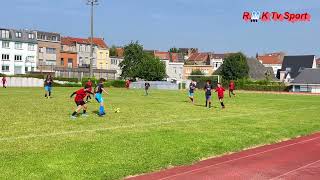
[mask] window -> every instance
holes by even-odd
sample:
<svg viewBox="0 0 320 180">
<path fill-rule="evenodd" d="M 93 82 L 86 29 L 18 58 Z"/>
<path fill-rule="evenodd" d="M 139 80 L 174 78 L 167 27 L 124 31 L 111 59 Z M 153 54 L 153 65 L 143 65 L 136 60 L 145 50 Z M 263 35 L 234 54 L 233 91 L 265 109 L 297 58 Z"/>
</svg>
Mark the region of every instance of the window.
<svg viewBox="0 0 320 180">
<path fill-rule="evenodd" d="M 2 48 L 11 48 L 9 46 L 9 42 L 5 41 L 3 41 L 2 44 Z"/>
<path fill-rule="evenodd" d="M 28 72 L 28 67 L 25 67 L 25 72 Z"/>
<path fill-rule="evenodd" d="M 46 64 L 49 65 L 56 65 L 56 60 L 46 60 Z"/>
<path fill-rule="evenodd" d="M 20 55 L 15 55 L 15 61 L 22 61 L 22 56 Z"/>
<path fill-rule="evenodd" d="M 9 66 L 7 65 L 2 65 L 2 71 L 9 71 Z"/>
<path fill-rule="evenodd" d="M 16 34 L 15 32 L 16 38 L 21 38 L 22 37 L 22 33 L 20 32 L 16 32 Z"/>
<path fill-rule="evenodd" d="M 45 40 L 46 38 L 46 36 L 42 34 L 41 36 L 40 34 L 40 39 Z"/>
<path fill-rule="evenodd" d="M 28 36 L 29 39 L 34 39 L 35 38 L 34 35 L 35 34 L 29 33 Z"/>
<path fill-rule="evenodd" d="M 22 48 L 22 43 L 20 43 L 16 42 L 15 45 L 15 49 L 17 49 L 21 50 Z"/>
<path fill-rule="evenodd" d="M 27 56 L 27 62 L 34 62 L 35 58 L 34 56 Z"/>
<path fill-rule="evenodd" d="M 54 48 L 46 48 L 46 53 L 49 54 L 56 54 L 56 49 Z"/>
<path fill-rule="evenodd" d="M 73 63 L 73 59 L 72 58 L 68 58 L 68 63 Z"/>
<path fill-rule="evenodd" d="M 60 65 L 63 66 L 64 66 L 64 58 L 61 58 L 61 62 Z"/>
<path fill-rule="evenodd" d="M 52 36 L 51 40 L 52 38 L 52 41 L 57 41 L 57 37 L 56 36 Z"/>
<path fill-rule="evenodd" d="M 9 54 L 2 54 L 2 60 L 9 60 Z"/>
<path fill-rule="evenodd" d="M 35 51 L 35 45 L 33 44 L 28 44 L 28 50 L 31 51 Z"/>
<path fill-rule="evenodd" d="M 9 30 L 0 30 L 1 32 L 1 37 L 5 39 L 9 39 L 9 33 L 10 35 Z"/>
</svg>

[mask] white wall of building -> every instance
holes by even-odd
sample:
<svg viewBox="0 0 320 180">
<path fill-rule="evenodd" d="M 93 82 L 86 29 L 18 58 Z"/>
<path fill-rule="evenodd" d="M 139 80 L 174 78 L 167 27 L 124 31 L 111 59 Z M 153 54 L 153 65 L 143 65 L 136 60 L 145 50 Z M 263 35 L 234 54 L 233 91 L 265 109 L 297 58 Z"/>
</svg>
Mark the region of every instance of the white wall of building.
<svg viewBox="0 0 320 180">
<path fill-rule="evenodd" d="M 271 67 L 273 69 L 274 75 L 276 75 L 278 70 L 282 68 L 282 64 L 262 64 L 266 67 Z"/>
<path fill-rule="evenodd" d="M 169 81 L 176 80 L 177 82 L 181 82 L 183 78 L 183 71 L 184 63 L 170 62 L 168 61 L 170 60 L 161 60 L 165 63 L 166 67 L 166 73 L 168 76 L 167 80 Z"/>
<path fill-rule="evenodd" d="M 16 77 L 7 77 L 7 87 L 43 87 L 44 85 L 44 80 L 42 79 L 32 78 Z"/>
<path fill-rule="evenodd" d="M 214 71 L 216 71 L 223 63 L 223 59 L 211 59 L 210 62 L 211 67 L 212 66 Z"/>
<path fill-rule="evenodd" d="M 1 66 L 0 73 L 9 75 L 20 74 L 25 74 L 27 69 L 27 71 L 30 71 L 36 68 L 37 52 L 37 48 L 38 48 L 37 44 L 31 43 L 30 43 L 33 47 L 34 48 L 30 49 L 31 45 L 29 48 L 29 43 L 22 43 L 22 48 L 20 49 L 16 49 L 15 46 L 15 42 L 11 41 L 7 41 L 5 42 L 9 42 L 9 48 L 3 48 L 3 41 L 0 40 L 0 54 Z M 3 59 L 2 56 L 4 54 L 9 55 L 9 60 Z M 21 60 L 15 60 L 15 56 L 21 56 Z M 5 67 L 6 67 L 9 66 L 9 71 L 7 71 Z"/>
<path fill-rule="evenodd" d="M 110 63 L 111 61 L 110 65 L 110 69 L 112 70 L 116 70 L 117 72 L 115 76 L 116 76 L 116 79 L 119 79 L 122 73 L 122 71 L 119 65 L 123 60 L 123 58 L 114 57 L 110 57 Z"/>
</svg>

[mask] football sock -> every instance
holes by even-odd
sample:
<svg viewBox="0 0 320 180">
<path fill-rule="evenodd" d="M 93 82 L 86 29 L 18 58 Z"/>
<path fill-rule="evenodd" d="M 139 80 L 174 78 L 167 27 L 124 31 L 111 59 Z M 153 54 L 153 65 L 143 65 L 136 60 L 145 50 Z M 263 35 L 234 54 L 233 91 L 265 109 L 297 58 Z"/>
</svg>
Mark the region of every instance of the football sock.
<svg viewBox="0 0 320 180">
<path fill-rule="evenodd" d="M 206 106 L 205 104 L 206 108 L 208 106 L 208 102 L 206 100 Z"/>
<path fill-rule="evenodd" d="M 86 110 L 83 110 L 83 114 L 86 114 Z"/>
<path fill-rule="evenodd" d="M 224 107 L 224 103 L 222 102 L 221 101 L 221 106 Z"/>
<path fill-rule="evenodd" d="M 51 96 L 51 92 L 49 90 L 49 98 Z"/>
<path fill-rule="evenodd" d="M 209 102 L 209 108 L 211 108 L 211 102 Z"/>
<path fill-rule="evenodd" d="M 47 97 L 47 94 L 45 94 L 45 97 Z"/>
<path fill-rule="evenodd" d="M 74 116 L 78 113 L 76 111 L 72 113 L 72 116 Z"/>
</svg>

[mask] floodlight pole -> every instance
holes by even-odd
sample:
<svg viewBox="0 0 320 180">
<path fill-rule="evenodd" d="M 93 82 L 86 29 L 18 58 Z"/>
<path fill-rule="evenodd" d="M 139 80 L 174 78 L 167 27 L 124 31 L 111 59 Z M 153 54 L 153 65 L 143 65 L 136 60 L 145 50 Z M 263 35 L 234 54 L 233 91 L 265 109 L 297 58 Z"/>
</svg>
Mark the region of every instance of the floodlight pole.
<svg viewBox="0 0 320 180">
<path fill-rule="evenodd" d="M 93 77 L 93 50 L 93 26 L 94 14 L 93 16 L 94 10 L 94 5 L 98 5 L 98 0 L 87 0 L 87 5 L 90 5 L 91 7 L 91 30 L 90 47 L 90 64 L 89 71 L 90 77 Z"/>
</svg>

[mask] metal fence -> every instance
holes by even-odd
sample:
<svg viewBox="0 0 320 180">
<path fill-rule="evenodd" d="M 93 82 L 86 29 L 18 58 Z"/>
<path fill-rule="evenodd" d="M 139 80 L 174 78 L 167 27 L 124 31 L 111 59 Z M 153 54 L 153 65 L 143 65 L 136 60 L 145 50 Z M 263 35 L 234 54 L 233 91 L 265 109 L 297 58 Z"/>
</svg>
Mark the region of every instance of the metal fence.
<svg viewBox="0 0 320 180">
<path fill-rule="evenodd" d="M 72 78 L 76 78 L 81 79 L 85 77 L 89 77 L 90 76 L 89 69 L 87 68 L 72 68 L 54 67 L 55 77 Z M 109 80 L 115 80 L 117 71 L 115 70 L 96 69 L 93 69 L 93 73 L 95 78 L 103 78 Z"/>
</svg>

